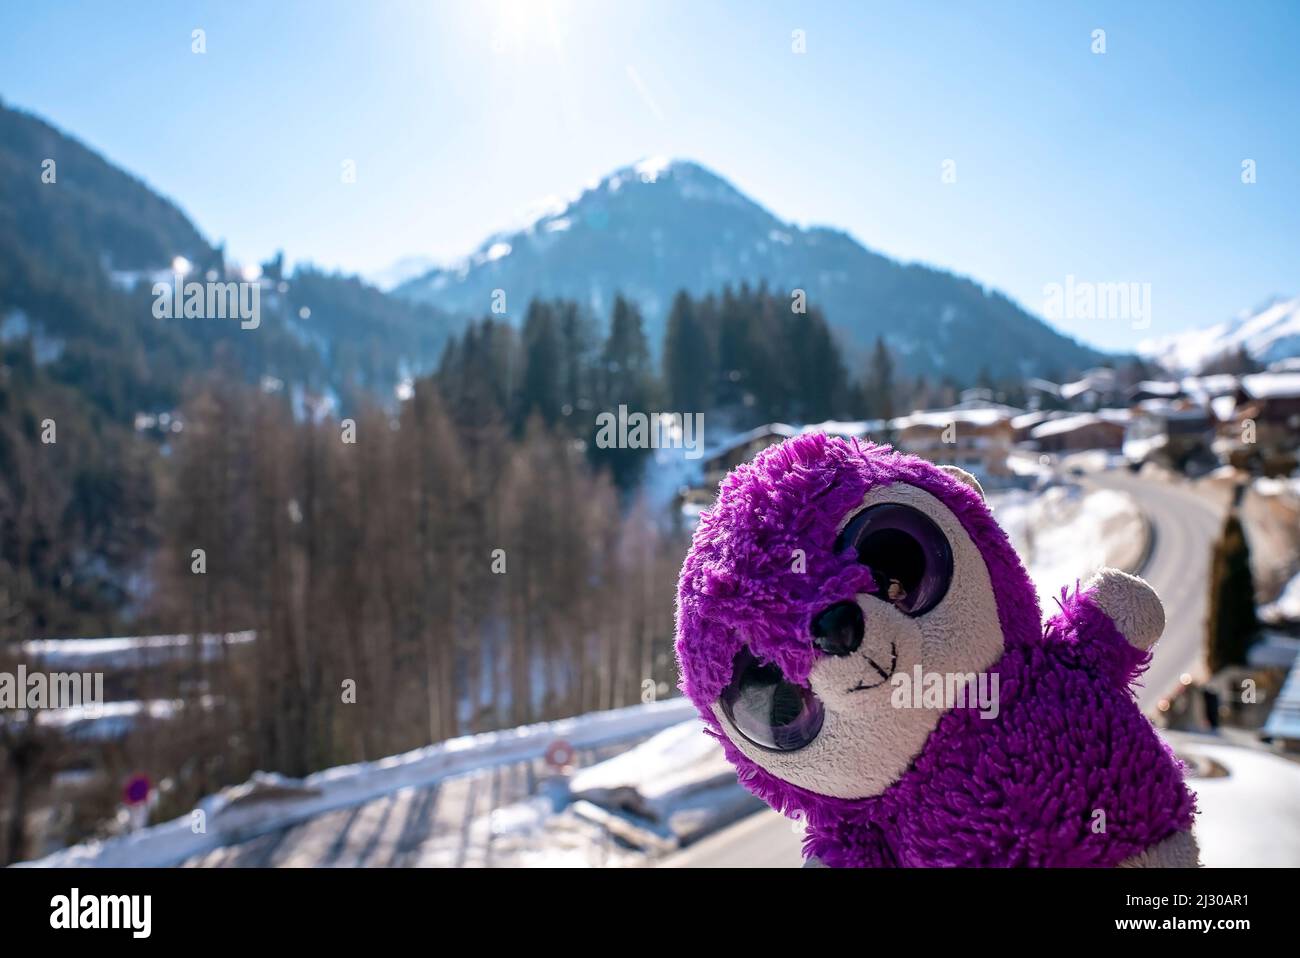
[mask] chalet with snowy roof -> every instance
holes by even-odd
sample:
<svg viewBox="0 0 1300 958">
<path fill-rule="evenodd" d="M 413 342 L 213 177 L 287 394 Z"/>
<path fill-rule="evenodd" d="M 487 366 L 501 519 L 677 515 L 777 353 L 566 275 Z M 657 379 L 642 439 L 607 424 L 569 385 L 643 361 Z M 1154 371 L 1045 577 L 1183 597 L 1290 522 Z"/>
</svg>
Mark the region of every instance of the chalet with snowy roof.
<svg viewBox="0 0 1300 958">
<path fill-rule="evenodd" d="M 1235 396 L 1230 425 L 1224 436 L 1235 443 L 1234 456 L 1247 458 L 1250 465 L 1267 475 L 1286 475 L 1295 469 L 1300 448 L 1300 372 L 1288 373 L 1260 373 L 1241 377 Z"/>
<path fill-rule="evenodd" d="M 704 484 L 711 489 L 734 467 L 750 460 L 765 448 L 797 435 L 816 432 L 879 442 L 885 441 L 888 424 L 883 420 L 863 420 L 849 421 L 830 420 L 798 427 L 779 422 L 769 423 L 729 437 L 707 451 L 703 459 Z"/>
<path fill-rule="evenodd" d="M 948 409 L 915 412 L 891 421 L 890 426 L 896 448 L 939 464 L 954 464 L 995 485 L 1012 479 L 1013 474 L 1007 462 L 1016 439 L 1011 420 L 1023 413 L 1020 409 L 986 402 L 961 403 Z"/>
<path fill-rule="evenodd" d="M 1028 412 L 1012 418 L 1011 423 L 1015 444 L 1029 443 L 1033 430 L 1040 425 L 1051 420 L 1068 416 L 1068 412 L 1043 410 L 1039 409 Z"/>
<path fill-rule="evenodd" d="M 1070 416 L 1048 419 L 1029 430 L 1029 440 L 1037 450 L 1046 453 L 1064 453 L 1087 450 L 1120 451 L 1123 447 L 1129 416 L 1129 410 L 1112 410 L 1106 409 L 1093 413 L 1081 413 Z"/>
<path fill-rule="evenodd" d="M 1134 464 L 1154 462 L 1174 470 L 1200 474 L 1218 465 L 1212 448 L 1215 437 L 1215 420 L 1209 408 L 1184 398 L 1172 399 L 1150 398 L 1136 403 L 1132 408 L 1122 448 L 1125 457 Z"/>
<path fill-rule="evenodd" d="M 1171 380 L 1145 380 L 1137 383 L 1126 392 L 1126 397 L 1129 403 L 1133 404 L 1152 399 L 1173 400 L 1181 398 L 1185 395 L 1179 382 Z"/>
<path fill-rule="evenodd" d="M 1060 385 L 1045 379 L 1032 377 L 1024 381 L 1027 405 L 1032 412 L 1045 408 L 1057 408 L 1062 402 Z"/>
<path fill-rule="evenodd" d="M 1060 398 L 1072 409 L 1079 411 L 1092 411 L 1103 407 L 1116 405 L 1123 398 L 1116 371 L 1107 367 L 1098 367 L 1087 371 L 1081 379 L 1061 385 L 1059 391 Z"/>
<path fill-rule="evenodd" d="M 733 468 L 743 462 L 749 461 L 763 449 L 799 434 L 800 430 L 796 427 L 777 422 L 765 424 L 745 432 L 726 437 L 716 446 L 706 452 L 703 458 L 703 471 L 706 486 L 712 488 Z"/>
<path fill-rule="evenodd" d="M 692 523 L 701 511 L 709 506 L 723 477 L 738 465 L 751 460 L 765 448 L 804 433 L 821 432 L 831 435 L 885 441 L 887 423 L 883 420 L 829 421 L 799 427 L 779 422 L 768 423 L 747 431 L 727 437 L 707 450 L 702 460 L 702 475 L 699 484 L 679 492 L 678 503 L 683 515 Z"/>
</svg>

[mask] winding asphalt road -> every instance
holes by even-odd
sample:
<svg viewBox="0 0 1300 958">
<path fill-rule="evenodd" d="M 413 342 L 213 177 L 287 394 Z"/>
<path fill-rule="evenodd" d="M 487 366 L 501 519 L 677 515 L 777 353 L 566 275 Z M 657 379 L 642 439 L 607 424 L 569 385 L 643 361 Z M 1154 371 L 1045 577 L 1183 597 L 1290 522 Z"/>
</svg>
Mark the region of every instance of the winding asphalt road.
<svg viewBox="0 0 1300 958">
<path fill-rule="evenodd" d="M 1187 673 L 1198 679 L 1203 678 L 1203 648 L 1210 560 L 1224 518 L 1214 503 L 1182 486 L 1157 480 L 1143 479 L 1121 470 L 1090 475 L 1085 484 L 1121 491 L 1131 496 L 1150 522 L 1153 540 L 1149 558 L 1139 574 L 1153 586 L 1162 599 L 1166 612 L 1166 629 L 1156 648 L 1138 700 L 1149 713 L 1161 699 L 1178 686 L 1182 674 Z"/>
<path fill-rule="evenodd" d="M 1140 705 L 1149 712 L 1178 684 L 1183 673 L 1201 678 L 1207 588 L 1211 550 L 1220 530 L 1222 515 L 1213 503 L 1181 486 L 1118 471 L 1091 474 L 1081 481 L 1086 485 L 1116 490 L 1131 495 L 1150 522 L 1153 539 L 1147 560 L 1139 572 L 1160 594 L 1166 610 L 1166 629 L 1154 652 L 1139 698 Z M 663 864 L 672 867 L 799 867 L 802 863 L 800 833 L 793 830 L 791 821 L 766 809 L 670 857 Z"/>
</svg>

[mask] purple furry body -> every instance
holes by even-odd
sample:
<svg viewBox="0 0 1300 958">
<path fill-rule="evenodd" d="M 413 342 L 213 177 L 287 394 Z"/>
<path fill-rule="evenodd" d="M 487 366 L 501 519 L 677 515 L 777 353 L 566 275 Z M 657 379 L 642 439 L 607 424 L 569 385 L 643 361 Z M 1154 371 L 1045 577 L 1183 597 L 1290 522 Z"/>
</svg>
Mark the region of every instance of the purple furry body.
<svg viewBox="0 0 1300 958">
<path fill-rule="evenodd" d="M 808 827 L 804 853 L 832 866 L 1046 865 L 1113 866 L 1190 827 L 1195 808 L 1179 764 L 1138 708 L 1129 687 L 1150 657 L 1129 645 L 1087 594 L 1063 595 L 1061 612 L 1043 627 L 1035 590 L 1011 545 L 977 493 L 923 460 L 882 447 L 812 434 L 769 448 L 725 478 L 716 505 L 702 518 L 680 577 L 677 650 L 684 688 L 748 788 L 782 813 L 803 815 Z M 862 591 L 871 574 L 850 555 L 834 554 L 837 525 L 860 504 L 869 488 L 896 482 L 917 486 L 935 496 L 956 516 L 983 556 L 996 597 L 1004 645 L 1003 657 L 987 671 L 1000 673 L 1000 709 L 996 719 L 982 718 L 977 708 L 953 709 L 944 715 L 907 771 L 881 795 L 855 800 L 824 797 L 779 779 L 752 762 L 727 740 L 710 708 L 730 678 L 733 659 L 743 642 L 760 659 L 777 663 L 790 681 L 805 682 L 817 654 L 805 637 L 810 613 Z M 789 559 L 795 549 L 806 553 L 806 569 L 797 572 Z"/>
</svg>

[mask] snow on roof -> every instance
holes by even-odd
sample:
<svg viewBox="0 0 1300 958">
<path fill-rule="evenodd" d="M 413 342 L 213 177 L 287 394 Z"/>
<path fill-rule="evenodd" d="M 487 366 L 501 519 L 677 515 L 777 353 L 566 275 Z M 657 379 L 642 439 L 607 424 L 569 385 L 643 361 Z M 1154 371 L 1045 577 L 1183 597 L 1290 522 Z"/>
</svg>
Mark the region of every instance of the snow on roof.
<svg viewBox="0 0 1300 958">
<path fill-rule="evenodd" d="M 1065 399 L 1071 399 L 1089 390 L 1097 390 L 1106 391 L 1114 388 L 1115 382 L 1115 371 L 1107 367 L 1099 367 L 1087 371 L 1081 379 L 1074 382 L 1062 384 L 1060 388 L 1060 396 Z"/>
<path fill-rule="evenodd" d="M 1133 388 L 1132 393 L 1148 393 L 1153 396 L 1160 396 L 1171 397 L 1176 396 L 1182 391 L 1179 381 L 1145 380 L 1136 384 Z"/>
<path fill-rule="evenodd" d="M 1019 430 L 1026 429 L 1035 426 L 1044 421 L 1056 418 L 1061 418 L 1061 415 L 1048 411 L 1039 410 L 1011 418 L 1011 424 L 1014 429 Z"/>
<path fill-rule="evenodd" d="M 193 636 L 182 634 L 132 637 L 90 638 L 29 640 L 21 643 L 21 651 L 26 657 L 38 660 L 47 667 L 72 671 L 90 671 L 107 668 L 152 665 L 184 659 L 190 654 Z M 210 633 L 201 636 L 201 656 L 205 661 L 216 657 L 223 645 L 238 645 L 253 641 L 257 633 L 250 631 Z"/>
<path fill-rule="evenodd" d="M 743 433 L 727 437 L 705 453 L 705 459 L 712 459 L 743 447 L 756 440 L 771 436 L 789 438 L 802 434 L 821 432 L 834 436 L 861 437 L 884 431 L 887 425 L 886 420 L 870 420 L 844 421 L 829 420 L 799 427 L 779 422 L 765 424 Z"/>
<path fill-rule="evenodd" d="M 807 425 L 802 428 L 802 433 L 823 432 L 829 435 L 856 437 L 868 436 L 873 432 L 881 432 L 886 428 L 887 424 L 885 420 L 874 420 L 842 421 L 828 420 L 824 422 Z"/>
<path fill-rule="evenodd" d="M 975 426 L 989 426 L 1004 422 L 1008 422 L 1021 411 L 1011 407 L 995 405 L 983 405 L 978 407 L 970 408 L 953 407 L 946 409 L 923 411 L 916 411 L 906 416 L 896 418 L 889 423 L 893 429 L 898 430 L 921 426 L 923 427 L 944 428 L 953 423 L 963 423 Z"/>
<path fill-rule="evenodd" d="M 1232 418 L 1236 404 L 1236 400 L 1235 396 L 1228 395 L 1226 396 L 1217 396 L 1210 400 L 1210 407 L 1216 418 L 1221 421 L 1227 421 Z"/>
<path fill-rule="evenodd" d="M 799 434 L 799 430 L 785 423 L 776 422 L 762 425 L 751 430 L 724 438 L 714 447 L 706 452 L 704 458 L 709 459 L 715 458 L 742 447 L 757 439 L 772 435 L 789 438 Z"/>
<path fill-rule="evenodd" d="M 1103 423 L 1110 421 L 1097 414 L 1087 413 L 1047 421 L 1031 430 L 1030 437 L 1036 439 L 1072 432 L 1082 428 Z"/>
<path fill-rule="evenodd" d="M 957 403 L 950 408 L 961 410 L 990 409 L 1000 410 L 1009 416 L 1013 416 L 1025 412 L 1024 409 L 983 399 L 967 399 Z"/>
<path fill-rule="evenodd" d="M 1216 374 L 1207 376 L 1187 377 L 1180 382 L 1183 390 L 1190 395 L 1213 398 L 1233 393 L 1237 390 L 1239 382 L 1238 377 L 1230 374 Z"/>
<path fill-rule="evenodd" d="M 1135 407 L 1138 415 L 1151 416 L 1168 420 L 1193 420 L 1208 418 L 1205 408 L 1199 405 L 1159 398 L 1152 398 L 1137 403 Z"/>
<path fill-rule="evenodd" d="M 1241 380 L 1241 386 L 1248 395 L 1256 399 L 1289 398 L 1300 397 L 1300 371 L 1290 373 L 1261 373 L 1243 376 Z"/>
</svg>

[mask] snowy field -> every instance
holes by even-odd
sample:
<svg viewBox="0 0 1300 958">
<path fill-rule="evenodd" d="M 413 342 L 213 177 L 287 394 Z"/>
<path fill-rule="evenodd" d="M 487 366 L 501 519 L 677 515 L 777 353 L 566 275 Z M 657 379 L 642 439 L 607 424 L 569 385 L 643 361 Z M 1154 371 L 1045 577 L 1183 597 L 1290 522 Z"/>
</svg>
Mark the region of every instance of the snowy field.
<svg viewBox="0 0 1300 958">
<path fill-rule="evenodd" d="M 1050 616 L 1063 585 L 1072 588 L 1104 565 L 1136 572 L 1145 554 L 1148 534 L 1143 516 L 1130 497 L 1114 490 L 1085 491 L 1079 487 L 1055 485 L 1041 493 L 1015 492 L 989 494 L 989 505 L 1036 583 L 1043 612 Z"/>
</svg>

